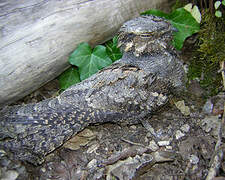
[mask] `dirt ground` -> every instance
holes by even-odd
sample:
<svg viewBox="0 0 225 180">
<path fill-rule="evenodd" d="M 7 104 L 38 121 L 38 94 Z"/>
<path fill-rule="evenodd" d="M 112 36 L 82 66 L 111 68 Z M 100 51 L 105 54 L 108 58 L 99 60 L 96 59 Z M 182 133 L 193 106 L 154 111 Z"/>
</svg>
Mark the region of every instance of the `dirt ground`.
<svg viewBox="0 0 225 180">
<path fill-rule="evenodd" d="M 156 137 L 149 132 L 140 124 L 128 126 L 113 124 L 94 125 L 85 129 L 53 153 L 46 157 L 46 162 L 40 166 L 35 167 L 30 164 L 24 164 L 20 162 L 14 162 L 9 160 L 1 161 L 1 171 L 2 179 L 7 176 L 16 179 L 39 179 L 43 180 L 50 179 L 70 180 L 83 179 L 117 179 L 121 180 L 136 179 L 144 180 L 150 179 L 154 180 L 185 179 L 197 180 L 206 179 L 213 162 L 215 155 L 218 155 L 218 151 L 214 153 L 216 144 L 218 139 L 218 128 L 221 116 L 221 113 L 210 113 L 213 107 L 214 112 L 221 112 L 225 96 L 218 96 L 211 98 L 205 103 L 199 95 L 199 91 L 203 91 L 196 82 L 190 87 L 189 91 L 193 93 L 186 96 L 173 99 L 159 112 L 148 119 L 154 130 Z M 56 79 L 34 93 L 17 103 L 26 103 L 39 101 L 50 96 L 56 95 L 59 87 Z M 225 161 L 223 160 L 218 171 L 218 176 L 225 176 Z M 224 152 L 224 130 L 220 147 Z"/>
</svg>

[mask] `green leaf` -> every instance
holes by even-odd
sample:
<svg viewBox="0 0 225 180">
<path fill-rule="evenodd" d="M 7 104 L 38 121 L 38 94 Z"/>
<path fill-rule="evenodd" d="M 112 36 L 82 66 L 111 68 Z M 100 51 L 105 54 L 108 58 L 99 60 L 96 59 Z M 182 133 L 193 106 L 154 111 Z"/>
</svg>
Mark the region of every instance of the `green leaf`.
<svg viewBox="0 0 225 180">
<path fill-rule="evenodd" d="M 145 15 L 150 14 L 155 15 L 160 17 L 164 17 L 165 19 L 169 20 L 172 25 L 176 28 L 177 28 L 178 32 L 174 32 L 174 38 L 173 42 L 174 46 L 178 49 L 181 49 L 183 45 L 185 39 L 193 34 L 198 32 L 200 29 L 200 25 L 193 17 L 190 12 L 187 11 L 183 8 L 179 8 L 169 14 L 167 14 L 157 10 L 150 10 L 143 13 L 141 13 Z"/>
<path fill-rule="evenodd" d="M 181 49 L 186 38 L 192 35 L 200 30 L 200 24 L 194 19 L 190 13 L 183 8 L 180 8 L 176 10 L 169 15 L 169 20 L 174 27 L 178 29 L 178 32 L 174 32 L 174 45 L 177 49 Z"/>
<path fill-rule="evenodd" d="M 81 43 L 74 52 L 70 55 L 69 60 L 70 64 L 77 66 L 80 74 L 80 79 L 83 80 L 89 77 L 97 72 L 101 69 L 111 64 L 113 62 L 112 61 L 108 56 L 106 52 L 106 48 L 104 46 L 100 45 L 97 46 L 92 50 L 88 43 Z"/>
<path fill-rule="evenodd" d="M 188 3 L 190 4 L 185 5 L 184 9 L 191 13 L 191 14 L 195 19 L 199 24 L 201 21 L 201 14 L 197 6 L 195 4 L 194 7 L 192 3 Z"/>
<path fill-rule="evenodd" d="M 225 0 L 223 0 L 222 3 L 225 7 Z"/>
<path fill-rule="evenodd" d="M 220 1 L 216 1 L 214 4 L 215 9 L 218 9 L 221 4 L 221 2 Z"/>
<path fill-rule="evenodd" d="M 106 48 L 106 52 L 109 57 L 110 57 L 113 62 L 114 62 L 119 59 L 122 58 L 122 53 L 121 53 L 119 48 L 117 47 L 118 41 L 118 39 L 116 35 L 112 40 L 106 42 L 105 44 Z"/>
<path fill-rule="evenodd" d="M 222 12 L 218 10 L 215 12 L 215 16 L 220 18 L 221 16 L 222 18 Z"/>
<path fill-rule="evenodd" d="M 59 84 L 61 89 L 64 90 L 71 86 L 72 85 L 73 85 L 80 82 L 80 76 L 77 68 L 74 67 L 70 67 L 70 68 L 63 72 L 59 77 Z"/>
</svg>

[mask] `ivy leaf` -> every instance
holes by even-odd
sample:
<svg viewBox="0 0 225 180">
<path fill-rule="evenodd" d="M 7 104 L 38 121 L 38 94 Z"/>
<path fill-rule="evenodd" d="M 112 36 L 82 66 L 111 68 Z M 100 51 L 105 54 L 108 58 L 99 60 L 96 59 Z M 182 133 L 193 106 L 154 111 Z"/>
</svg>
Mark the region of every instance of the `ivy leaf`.
<svg viewBox="0 0 225 180">
<path fill-rule="evenodd" d="M 59 83 L 61 90 L 65 90 L 66 89 L 72 85 L 73 85 L 80 82 L 80 76 L 77 68 L 74 67 L 70 67 L 70 68 L 63 72 L 59 77 Z"/>
<path fill-rule="evenodd" d="M 225 7 L 225 0 L 223 0 L 222 3 Z"/>
<path fill-rule="evenodd" d="M 118 37 L 116 36 L 111 40 L 106 42 L 105 44 L 106 48 L 106 52 L 109 57 L 111 58 L 112 62 L 114 62 L 119 59 L 122 58 L 122 53 L 121 53 L 119 48 L 117 47 L 118 43 Z"/>
<path fill-rule="evenodd" d="M 174 45 L 177 49 L 181 49 L 186 38 L 196 33 L 200 30 L 200 24 L 194 19 L 190 13 L 183 8 L 179 8 L 169 15 L 169 20 L 174 27 L 178 29 L 178 32 L 174 32 Z"/>
<path fill-rule="evenodd" d="M 221 16 L 222 18 L 222 12 L 218 10 L 215 12 L 215 16 L 220 18 Z"/>
<path fill-rule="evenodd" d="M 221 4 L 221 2 L 220 1 L 216 1 L 214 4 L 215 9 L 218 9 Z"/>
<path fill-rule="evenodd" d="M 108 56 L 106 52 L 106 48 L 104 46 L 100 45 L 97 46 L 93 49 L 90 47 L 88 43 L 81 43 L 74 52 L 70 55 L 69 60 L 70 64 L 77 66 L 80 74 L 80 77 L 81 81 L 89 77 L 97 72 L 101 69 L 113 63 L 112 62 L 112 61 Z"/>
<path fill-rule="evenodd" d="M 145 15 L 150 14 L 165 18 L 166 19 L 178 30 L 178 32 L 174 32 L 174 37 L 173 44 L 175 47 L 175 48 L 180 50 L 183 46 L 184 40 L 188 37 L 195 33 L 197 33 L 200 29 L 200 25 L 193 17 L 190 12 L 187 11 L 183 8 L 179 8 L 169 14 L 167 14 L 158 10 L 150 10 L 143 13 L 141 14 Z"/>
<path fill-rule="evenodd" d="M 191 14 L 195 19 L 199 24 L 201 21 L 201 14 L 197 6 L 195 4 L 194 7 L 192 3 L 188 3 L 190 4 L 185 5 L 184 9 L 191 13 Z"/>
</svg>

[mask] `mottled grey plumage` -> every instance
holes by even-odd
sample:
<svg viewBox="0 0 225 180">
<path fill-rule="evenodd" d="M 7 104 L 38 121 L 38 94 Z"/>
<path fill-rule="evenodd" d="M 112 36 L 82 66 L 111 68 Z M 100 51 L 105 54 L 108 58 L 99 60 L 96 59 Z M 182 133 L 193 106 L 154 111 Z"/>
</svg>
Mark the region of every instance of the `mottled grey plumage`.
<svg viewBox="0 0 225 180">
<path fill-rule="evenodd" d="M 184 89 L 184 73 L 182 65 L 170 44 L 172 36 L 173 29 L 169 23 L 163 19 L 152 16 L 144 16 L 129 21 L 122 26 L 119 33 L 119 43 L 124 53 L 123 58 L 89 78 L 71 87 L 55 98 L 46 100 L 36 104 L 7 107 L 0 112 L 0 145 L 4 150 L 12 153 L 13 157 L 24 161 L 28 161 L 34 164 L 42 163 L 45 155 L 51 152 L 61 145 L 67 140 L 90 124 L 109 122 L 133 124 L 139 122 L 139 118 L 156 111 L 167 102 L 170 95 L 180 89 Z"/>
</svg>

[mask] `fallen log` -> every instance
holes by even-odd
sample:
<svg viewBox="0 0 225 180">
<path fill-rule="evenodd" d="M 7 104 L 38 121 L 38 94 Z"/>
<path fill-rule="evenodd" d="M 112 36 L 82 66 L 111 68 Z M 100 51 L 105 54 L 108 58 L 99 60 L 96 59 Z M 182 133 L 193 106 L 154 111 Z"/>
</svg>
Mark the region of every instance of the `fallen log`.
<svg viewBox="0 0 225 180">
<path fill-rule="evenodd" d="M 159 6 L 168 2 L 168 0 L 113 0 L 33 0 L 24 0 L 20 1 L 14 0 L 2 0 L 0 3 L 0 89 L 0 106 L 12 103 L 30 93 L 56 77 L 66 69 L 69 65 L 67 61 L 68 56 L 76 47 L 80 42 L 88 42 L 92 45 L 104 42 L 112 37 L 123 23 L 129 19 L 138 16 L 140 12 Z"/>
</svg>

